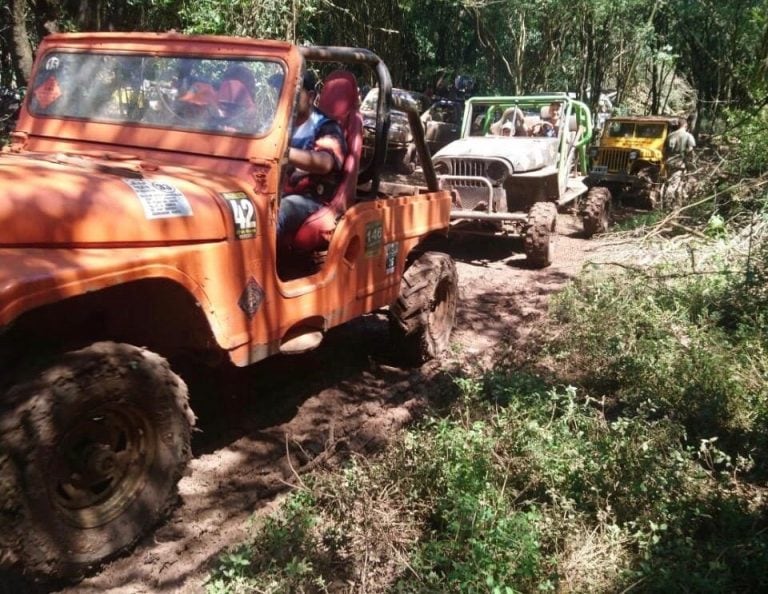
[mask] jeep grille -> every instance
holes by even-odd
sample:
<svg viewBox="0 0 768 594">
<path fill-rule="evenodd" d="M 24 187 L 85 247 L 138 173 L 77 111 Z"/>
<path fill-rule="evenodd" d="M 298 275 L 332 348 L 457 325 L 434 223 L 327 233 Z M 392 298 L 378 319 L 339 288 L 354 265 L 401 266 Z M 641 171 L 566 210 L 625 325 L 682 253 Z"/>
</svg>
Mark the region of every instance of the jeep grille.
<svg viewBox="0 0 768 594">
<path fill-rule="evenodd" d="M 618 149 L 600 149 L 599 156 L 599 164 L 607 167 L 609 172 L 614 173 L 627 171 L 629 160 L 629 151 Z"/>
<path fill-rule="evenodd" d="M 465 176 L 474 176 L 483 177 L 485 174 L 486 162 L 479 159 L 449 159 L 451 171 L 452 175 Z"/>
</svg>

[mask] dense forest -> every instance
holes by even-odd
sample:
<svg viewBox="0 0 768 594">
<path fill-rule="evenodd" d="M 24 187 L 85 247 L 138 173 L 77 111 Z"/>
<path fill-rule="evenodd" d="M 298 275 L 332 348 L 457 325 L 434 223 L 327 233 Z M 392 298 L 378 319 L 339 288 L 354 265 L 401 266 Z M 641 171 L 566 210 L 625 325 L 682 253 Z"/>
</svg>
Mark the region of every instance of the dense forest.
<svg viewBox="0 0 768 594">
<path fill-rule="evenodd" d="M 37 42 L 52 31 L 141 30 L 233 35 L 287 40 L 308 44 L 357 46 L 372 49 L 388 63 L 396 86 L 418 90 L 453 80 L 458 73 L 474 78 L 477 92 L 513 94 L 547 91 L 570 91 L 595 106 L 601 92 L 616 92 L 614 103 L 635 113 L 694 112 L 699 121 L 697 129 L 707 129 L 724 107 L 744 108 L 768 101 L 765 79 L 768 62 L 768 2 L 761 0 L 527 0 L 504 2 L 493 0 L 394 0 L 353 2 L 345 0 L 0 0 L 0 87 L 25 87 Z"/>
</svg>

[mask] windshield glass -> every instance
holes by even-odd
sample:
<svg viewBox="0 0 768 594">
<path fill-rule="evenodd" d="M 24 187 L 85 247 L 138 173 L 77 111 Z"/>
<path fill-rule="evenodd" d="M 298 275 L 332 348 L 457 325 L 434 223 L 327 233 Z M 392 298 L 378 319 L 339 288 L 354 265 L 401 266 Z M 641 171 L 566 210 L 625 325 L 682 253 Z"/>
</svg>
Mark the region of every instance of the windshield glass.
<svg viewBox="0 0 768 594">
<path fill-rule="evenodd" d="M 397 98 L 401 98 L 407 101 L 415 101 L 417 110 L 421 114 L 428 106 L 426 97 L 419 93 L 407 91 L 401 89 L 393 88 L 392 90 L 393 102 L 397 103 Z M 373 112 L 377 111 L 378 93 L 378 88 L 373 88 L 368 92 L 361 105 L 360 110 L 364 112 Z M 397 110 L 393 106 L 392 111 Z"/>
<path fill-rule="evenodd" d="M 629 138 L 633 137 L 642 138 L 663 138 L 665 130 L 665 124 L 661 123 L 643 123 L 616 121 L 611 121 L 607 129 L 608 137 L 621 138 Z"/>
<path fill-rule="evenodd" d="M 360 108 L 361 111 L 368 111 L 368 112 L 377 110 L 378 89 L 371 89 L 366 96 L 363 101 Z"/>
<path fill-rule="evenodd" d="M 608 136 L 620 138 L 628 138 L 634 136 L 635 124 L 634 122 L 630 122 L 612 121 L 608 127 Z"/>
<path fill-rule="evenodd" d="M 428 120 L 445 123 L 456 124 L 460 123 L 460 114 L 458 108 L 450 104 L 435 104 L 425 114 Z"/>
<path fill-rule="evenodd" d="M 653 124 L 642 124 L 638 125 L 636 131 L 637 137 L 642 138 L 661 138 L 664 134 L 664 124 Z"/>
<path fill-rule="evenodd" d="M 494 102 L 493 103 L 471 102 L 471 124 L 469 132 L 469 136 L 508 136 L 517 138 L 534 137 L 557 137 L 560 123 L 551 121 L 549 112 L 550 106 L 550 101 L 541 102 L 534 99 L 523 100 Z M 508 134 L 504 128 L 509 128 Z"/>
<path fill-rule="evenodd" d="M 186 57 L 53 52 L 46 56 L 29 88 L 29 109 L 35 115 L 124 124 L 137 124 L 168 128 L 256 135 L 264 134 L 271 128 L 284 75 L 283 66 L 278 62 L 259 60 L 233 60 Z"/>
</svg>

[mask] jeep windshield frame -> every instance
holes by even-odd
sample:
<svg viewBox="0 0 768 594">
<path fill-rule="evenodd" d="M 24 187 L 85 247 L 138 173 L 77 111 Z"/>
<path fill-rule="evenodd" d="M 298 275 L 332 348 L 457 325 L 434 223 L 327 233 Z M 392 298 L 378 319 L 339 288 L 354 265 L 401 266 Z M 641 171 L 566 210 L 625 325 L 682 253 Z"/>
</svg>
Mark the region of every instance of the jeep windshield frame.
<svg viewBox="0 0 768 594">
<path fill-rule="evenodd" d="M 669 125 L 665 122 L 660 122 L 613 120 L 608 120 L 604 126 L 605 132 L 605 136 L 609 138 L 631 138 L 654 139 L 665 138 L 667 131 Z"/>
<path fill-rule="evenodd" d="M 46 53 L 29 87 L 27 98 L 29 111 L 36 117 L 70 119 L 124 125 L 134 125 L 208 133 L 262 136 L 274 126 L 280 93 L 285 76 L 285 66 L 276 60 L 258 58 L 164 55 L 149 53 L 124 53 L 91 49 L 75 50 L 54 48 Z"/>
</svg>

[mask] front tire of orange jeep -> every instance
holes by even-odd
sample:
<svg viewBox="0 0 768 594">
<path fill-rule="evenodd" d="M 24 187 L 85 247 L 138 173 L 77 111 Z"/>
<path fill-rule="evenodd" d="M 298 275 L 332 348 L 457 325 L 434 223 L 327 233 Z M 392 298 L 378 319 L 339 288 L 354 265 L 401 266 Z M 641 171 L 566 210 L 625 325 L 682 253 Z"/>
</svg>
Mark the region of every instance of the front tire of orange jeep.
<svg viewBox="0 0 768 594">
<path fill-rule="evenodd" d="M 161 356 L 131 345 L 103 342 L 63 355 L 21 377 L 4 395 L 0 415 L 0 492 L 4 495 L 0 513 L 11 520 L 9 529 L 0 533 L 0 563 L 11 564 L 29 574 L 51 578 L 77 579 L 98 564 L 133 545 L 177 503 L 177 484 L 191 455 L 190 434 L 195 418 L 188 405 L 187 387 Z"/>
<path fill-rule="evenodd" d="M 533 268 L 544 268 L 551 264 L 554 254 L 554 245 L 556 234 L 557 208 L 555 204 L 550 202 L 536 202 L 530 209 L 523 241 L 524 249 L 529 265 Z"/>
<path fill-rule="evenodd" d="M 455 319 L 458 295 L 458 277 L 454 261 L 446 254 L 435 252 L 425 252 L 415 260 L 405 272 L 401 281 L 400 295 L 390 307 L 390 328 L 399 353 L 408 363 L 418 364 L 438 356 L 449 348 L 449 342 Z"/>
<path fill-rule="evenodd" d="M 596 186 L 589 189 L 585 200 L 581 215 L 584 232 L 585 237 L 589 238 L 598 233 L 602 233 L 608 230 L 610 222 L 610 210 L 611 194 L 609 188 Z"/>
</svg>

